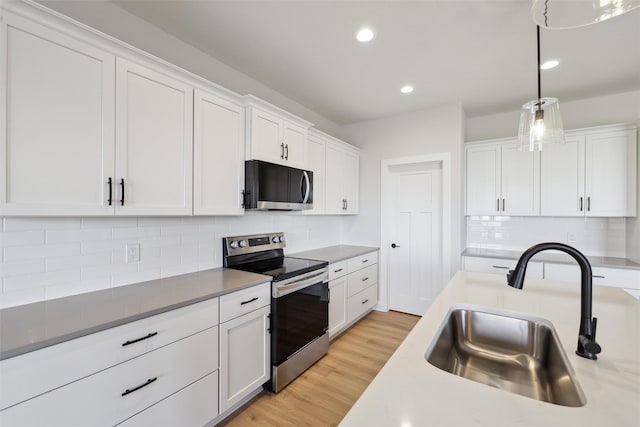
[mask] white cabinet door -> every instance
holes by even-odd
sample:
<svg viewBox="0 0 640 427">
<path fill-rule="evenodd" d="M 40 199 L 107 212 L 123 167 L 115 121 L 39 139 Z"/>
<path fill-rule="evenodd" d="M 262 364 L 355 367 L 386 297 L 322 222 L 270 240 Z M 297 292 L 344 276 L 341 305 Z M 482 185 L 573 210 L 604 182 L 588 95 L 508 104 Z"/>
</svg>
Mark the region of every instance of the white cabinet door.
<svg viewBox="0 0 640 427">
<path fill-rule="evenodd" d="M 506 143 L 501 146 L 501 214 L 515 216 L 539 216 L 540 196 L 540 152 L 531 152 L 527 150 L 520 150 L 517 143 Z"/>
<path fill-rule="evenodd" d="M 188 84 L 140 65 L 118 58 L 116 65 L 116 168 L 118 195 L 115 213 L 127 215 L 188 215 L 192 214 L 193 90 Z"/>
<path fill-rule="evenodd" d="M 359 157 L 357 154 L 344 151 L 342 159 L 342 170 L 343 178 L 342 182 L 343 186 L 343 193 L 345 201 L 345 205 L 344 214 L 357 214 L 359 211 L 359 190 Z"/>
<path fill-rule="evenodd" d="M 0 213 L 16 215 L 106 215 L 113 213 L 113 206 L 108 206 L 108 177 L 114 177 L 114 57 L 76 39 L 3 11 L 0 27 L 1 34 L 0 41 L 0 126 L 0 196 Z"/>
<path fill-rule="evenodd" d="M 220 324 L 220 412 L 222 413 L 241 400 L 250 393 L 270 379 L 270 345 L 269 322 L 270 307 L 267 306 Z"/>
<path fill-rule="evenodd" d="M 630 131 L 613 132 L 589 135 L 586 136 L 585 179 L 586 215 L 602 217 L 625 216 L 636 216 L 636 130 Z"/>
<path fill-rule="evenodd" d="M 541 216 L 583 216 L 585 207 L 584 194 L 584 161 L 585 155 L 584 136 L 566 136 L 564 144 L 547 144 L 541 153 L 541 189 L 540 204 Z"/>
<path fill-rule="evenodd" d="M 326 148 L 325 205 L 325 212 L 328 214 L 357 214 L 359 209 L 359 204 L 358 200 L 359 194 L 359 155 L 353 152 L 336 145 L 327 143 Z"/>
<path fill-rule="evenodd" d="M 285 152 L 281 132 L 282 121 L 280 118 L 258 109 L 251 108 L 250 137 L 250 146 L 251 158 L 279 164 L 285 164 L 284 157 Z"/>
<path fill-rule="evenodd" d="M 285 145 L 284 150 L 285 156 L 284 160 L 288 166 L 295 167 L 301 169 L 307 169 L 307 165 L 306 161 L 307 157 L 306 153 L 307 145 L 307 129 L 287 122 L 286 120 L 282 122 L 283 141 Z"/>
<path fill-rule="evenodd" d="M 244 211 L 242 207 L 242 191 L 244 187 L 244 141 L 245 135 L 244 108 L 210 93 L 200 90 L 196 90 L 194 96 L 194 206 L 193 210 L 195 215 L 241 215 Z"/>
<path fill-rule="evenodd" d="M 342 276 L 329 282 L 330 297 L 329 308 L 329 337 L 332 338 L 346 326 L 347 317 L 346 308 L 346 298 L 347 276 Z M 328 268 L 333 269 L 333 264 Z"/>
<path fill-rule="evenodd" d="M 307 144 L 307 155 L 308 153 L 307 169 L 313 172 L 313 209 L 302 211 L 304 215 L 324 214 L 325 192 L 325 142 L 317 138 L 309 137 Z"/>
<path fill-rule="evenodd" d="M 466 215 L 498 215 L 500 212 L 500 184 L 501 162 L 501 152 L 499 143 L 492 145 L 485 145 L 467 148 L 466 153 Z"/>
<path fill-rule="evenodd" d="M 330 144 L 327 144 L 326 149 L 326 169 L 325 184 L 325 212 L 328 214 L 342 214 L 344 206 L 342 188 L 342 175 L 341 171 L 342 161 L 342 152 L 336 147 Z"/>
</svg>

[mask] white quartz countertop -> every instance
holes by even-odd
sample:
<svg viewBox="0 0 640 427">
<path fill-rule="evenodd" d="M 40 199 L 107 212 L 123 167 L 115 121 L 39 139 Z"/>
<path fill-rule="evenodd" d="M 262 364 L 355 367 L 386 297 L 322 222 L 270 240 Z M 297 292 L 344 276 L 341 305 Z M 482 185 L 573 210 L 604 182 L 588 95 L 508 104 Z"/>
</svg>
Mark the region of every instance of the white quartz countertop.
<svg viewBox="0 0 640 427">
<path fill-rule="evenodd" d="M 458 272 L 417 324 L 342 421 L 341 426 L 401 426 L 406 427 L 429 426 L 540 426 L 545 425 L 571 426 L 640 426 L 640 302 L 619 289 L 604 287 L 593 287 L 593 315 L 598 318 L 597 340 L 603 349 L 595 362 L 575 355 L 580 315 L 580 288 L 569 289 L 556 281 L 530 280 L 521 291 L 506 285 L 504 275 Z M 495 388 L 450 374 L 426 362 L 424 354 L 453 304 L 474 304 L 546 319 L 552 322 L 587 400 L 585 406 L 575 408 L 551 404 Z"/>
<path fill-rule="evenodd" d="M 373 252 L 380 249 L 376 247 L 374 247 L 347 245 L 337 245 L 333 246 L 327 247 L 306 251 L 286 255 L 292 257 L 310 259 L 329 262 L 329 264 L 339 262 L 351 258 Z"/>
</svg>

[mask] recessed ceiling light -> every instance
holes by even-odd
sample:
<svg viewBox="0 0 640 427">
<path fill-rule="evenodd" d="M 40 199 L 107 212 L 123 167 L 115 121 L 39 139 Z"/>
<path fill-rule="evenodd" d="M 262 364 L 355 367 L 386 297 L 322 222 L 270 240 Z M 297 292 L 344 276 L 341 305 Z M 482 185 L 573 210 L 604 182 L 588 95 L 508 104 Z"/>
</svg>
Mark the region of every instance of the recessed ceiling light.
<svg viewBox="0 0 640 427">
<path fill-rule="evenodd" d="M 404 85 L 400 90 L 403 94 L 407 94 L 413 92 L 414 88 L 415 87 L 408 85 Z"/>
<path fill-rule="evenodd" d="M 549 60 L 545 62 L 539 67 L 543 70 L 546 70 L 551 69 L 559 65 L 559 61 L 555 60 Z"/>
<path fill-rule="evenodd" d="M 367 42 L 371 41 L 374 37 L 374 34 L 372 30 L 368 28 L 363 28 L 357 33 L 356 37 L 358 41 L 363 42 Z"/>
</svg>

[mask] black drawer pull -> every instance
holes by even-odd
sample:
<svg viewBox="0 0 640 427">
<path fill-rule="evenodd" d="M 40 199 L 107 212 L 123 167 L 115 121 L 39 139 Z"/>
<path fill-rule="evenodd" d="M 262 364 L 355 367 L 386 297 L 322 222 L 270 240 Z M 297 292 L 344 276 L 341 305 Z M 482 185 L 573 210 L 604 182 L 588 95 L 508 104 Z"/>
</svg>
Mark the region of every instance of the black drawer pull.
<svg viewBox="0 0 640 427">
<path fill-rule="evenodd" d="M 368 280 L 370 278 L 367 277 L 366 277 L 362 278 L 362 280 L 363 282 Z"/>
<path fill-rule="evenodd" d="M 121 206 L 124 206 L 125 198 L 125 184 L 124 179 L 121 179 L 120 185 L 121 187 L 121 197 L 122 195 L 120 202 Z"/>
<path fill-rule="evenodd" d="M 145 383 L 138 386 L 130 389 L 126 389 L 121 395 L 121 396 L 125 396 L 138 390 L 145 387 L 154 382 L 159 378 L 157 377 L 153 377 L 155 378 L 148 379 Z"/>
<path fill-rule="evenodd" d="M 491 267 L 499 269 L 507 269 L 508 271 L 509 267 L 507 267 L 494 265 Z"/>
<path fill-rule="evenodd" d="M 592 278 L 600 278 L 604 279 L 606 277 L 604 276 L 596 275 L 592 275 Z"/>
<path fill-rule="evenodd" d="M 363 260 L 362 259 L 362 263 L 365 263 L 370 261 L 367 259 Z"/>
<path fill-rule="evenodd" d="M 334 270 L 334 273 L 337 273 L 343 271 L 343 268 L 339 268 L 341 269 Z"/>
<path fill-rule="evenodd" d="M 129 340 L 122 344 L 122 346 L 126 346 L 132 344 L 148 339 L 154 336 L 158 335 L 158 332 L 152 332 L 154 333 L 149 333 L 149 334 L 143 337 L 137 339 L 131 340 Z"/>
<path fill-rule="evenodd" d="M 241 302 L 240 305 L 244 305 L 255 301 L 259 299 L 258 297 L 255 297 L 251 299 L 246 301 Z"/>
<path fill-rule="evenodd" d="M 370 300 L 366 299 L 363 301 L 362 300 L 362 304 L 364 304 L 368 302 Z"/>
</svg>

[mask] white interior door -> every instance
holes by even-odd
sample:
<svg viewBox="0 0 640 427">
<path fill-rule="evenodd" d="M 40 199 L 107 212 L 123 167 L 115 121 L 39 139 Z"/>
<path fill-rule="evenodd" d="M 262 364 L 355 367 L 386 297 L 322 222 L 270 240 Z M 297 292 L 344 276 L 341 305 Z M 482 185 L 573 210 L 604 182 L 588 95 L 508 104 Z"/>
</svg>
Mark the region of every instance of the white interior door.
<svg viewBox="0 0 640 427">
<path fill-rule="evenodd" d="M 389 267 L 389 309 L 420 315 L 424 313 L 442 288 L 442 254 L 440 249 L 442 245 L 442 196 L 441 191 L 442 169 L 440 163 L 435 162 L 392 167 L 391 174 L 393 208 L 391 213 L 392 227 L 391 240 L 396 247 L 391 249 Z"/>
</svg>

